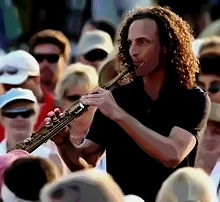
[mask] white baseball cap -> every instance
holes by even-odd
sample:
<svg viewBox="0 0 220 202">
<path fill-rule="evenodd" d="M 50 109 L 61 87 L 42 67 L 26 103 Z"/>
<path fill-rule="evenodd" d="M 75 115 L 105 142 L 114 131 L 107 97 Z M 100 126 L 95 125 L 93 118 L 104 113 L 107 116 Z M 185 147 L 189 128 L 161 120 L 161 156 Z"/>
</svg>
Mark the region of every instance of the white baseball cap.
<svg viewBox="0 0 220 202">
<path fill-rule="evenodd" d="M 0 95 L 0 108 L 2 108 L 9 103 L 16 100 L 27 100 L 32 102 L 35 103 L 37 102 L 37 99 L 31 90 L 27 89 L 19 88 L 11 88 L 10 90 L 6 91 L 6 93 Z"/>
<path fill-rule="evenodd" d="M 78 45 L 76 52 L 76 55 L 83 55 L 91 51 L 96 49 L 100 49 L 106 52 L 106 53 L 110 53 L 114 48 L 112 40 L 109 34 L 106 32 L 99 30 L 93 30 L 91 31 L 85 31 L 81 36 L 79 40 Z"/>
<path fill-rule="evenodd" d="M 28 77 L 29 76 L 39 76 L 40 74 L 40 68 L 38 63 L 34 57 L 30 54 L 27 52 L 23 50 L 16 50 L 2 56 L 0 60 L 0 83 L 7 84 L 13 84 L 15 85 L 23 83 Z"/>
</svg>

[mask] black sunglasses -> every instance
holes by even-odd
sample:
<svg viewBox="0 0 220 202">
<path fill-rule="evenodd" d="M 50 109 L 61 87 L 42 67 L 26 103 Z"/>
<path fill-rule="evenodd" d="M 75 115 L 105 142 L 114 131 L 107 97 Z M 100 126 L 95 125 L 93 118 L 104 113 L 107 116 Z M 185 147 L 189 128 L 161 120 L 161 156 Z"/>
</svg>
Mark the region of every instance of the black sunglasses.
<svg viewBox="0 0 220 202">
<path fill-rule="evenodd" d="M 76 101 L 80 99 L 81 95 L 66 95 L 65 97 L 68 101 L 72 102 Z"/>
<path fill-rule="evenodd" d="M 220 83 L 211 83 L 209 89 L 208 87 L 208 92 L 210 92 L 212 94 L 218 93 L 220 90 Z"/>
<path fill-rule="evenodd" d="M 9 118 L 15 118 L 20 115 L 20 116 L 24 118 L 28 118 L 33 115 L 35 114 L 35 110 L 33 109 L 20 108 L 18 109 L 8 109 L 2 110 L 2 116 Z"/>
<path fill-rule="evenodd" d="M 54 63 L 58 62 L 60 55 L 58 54 L 36 54 L 34 53 L 32 54 L 35 59 L 39 62 L 41 62 L 45 59 L 50 63 Z"/>
<path fill-rule="evenodd" d="M 107 53 L 105 51 L 101 50 L 97 49 L 99 50 L 94 50 L 89 52 L 84 55 L 84 58 L 87 60 L 92 62 L 98 60 L 102 60 L 106 58 L 107 57 Z"/>
<path fill-rule="evenodd" d="M 18 72 L 18 68 L 11 66 L 8 65 L 4 66 L 4 67 L 0 69 L 0 75 L 3 75 L 5 73 L 12 75 L 16 74 Z"/>
</svg>

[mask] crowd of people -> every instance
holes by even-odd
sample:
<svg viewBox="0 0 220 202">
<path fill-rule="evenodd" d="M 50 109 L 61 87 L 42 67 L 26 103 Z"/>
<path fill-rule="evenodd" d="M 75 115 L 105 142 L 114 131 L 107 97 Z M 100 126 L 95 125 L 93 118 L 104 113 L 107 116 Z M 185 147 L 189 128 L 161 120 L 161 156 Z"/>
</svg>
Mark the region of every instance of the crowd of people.
<svg viewBox="0 0 220 202">
<path fill-rule="evenodd" d="M 162 4 L 151 6 L 138 6 L 124 13 L 117 28 L 104 21 L 100 22 L 92 20 L 87 21 L 82 29 L 76 50 L 72 51 L 70 41 L 61 31 L 49 29 L 39 31 L 30 38 L 27 50 L 14 50 L 0 56 L 0 83 L 1 87 L 0 102 L 0 197 L 3 202 L 22 201 L 63 201 L 137 202 L 183 202 L 187 201 L 216 202 L 220 199 L 220 86 L 220 36 L 207 37 L 199 41 L 199 47 L 195 46 L 199 30 L 181 16 Z M 37 139 L 43 141 L 34 151 L 28 152 L 26 146 L 34 143 Z M 61 122 L 65 123 L 60 129 L 57 125 Z M 50 132 L 52 136 L 46 137 Z M 73 117 L 70 121 L 67 117 Z M 55 130 L 55 135 L 51 132 Z"/>
</svg>

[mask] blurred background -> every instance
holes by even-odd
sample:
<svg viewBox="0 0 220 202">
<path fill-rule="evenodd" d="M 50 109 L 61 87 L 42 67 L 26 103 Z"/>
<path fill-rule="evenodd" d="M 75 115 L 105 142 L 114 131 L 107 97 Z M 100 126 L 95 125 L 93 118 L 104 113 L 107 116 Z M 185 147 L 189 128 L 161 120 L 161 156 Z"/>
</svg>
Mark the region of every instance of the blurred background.
<svg viewBox="0 0 220 202">
<path fill-rule="evenodd" d="M 153 3 L 157 3 L 162 6 L 167 5 L 171 7 L 175 12 L 190 22 L 191 20 L 199 22 L 196 26 L 202 27 L 202 29 L 210 23 L 220 18 L 220 0 L 177 0 L 179 1 L 171 0 L 0 0 L 0 54 L 4 52 L 21 48 L 22 49 L 26 49 L 26 44 L 32 35 L 37 32 L 47 28 L 59 30 L 63 32 L 70 40 L 73 44 L 77 42 L 79 38 L 83 24 L 89 19 L 102 19 L 107 20 L 113 24 L 116 28 L 120 20 L 123 12 L 132 8 L 137 5 L 152 5 Z M 206 11 L 205 16 L 205 24 L 203 20 L 200 24 L 202 14 Z"/>
<path fill-rule="evenodd" d="M 61 30 L 72 42 L 77 42 L 84 22 L 90 18 L 97 19 L 106 19 L 117 26 L 123 12 L 137 5 L 150 5 L 152 0 L 51 0 L 0 0 L 0 48 L 7 52 L 11 49 L 25 48 L 26 43 L 34 33 L 46 28 Z"/>
</svg>

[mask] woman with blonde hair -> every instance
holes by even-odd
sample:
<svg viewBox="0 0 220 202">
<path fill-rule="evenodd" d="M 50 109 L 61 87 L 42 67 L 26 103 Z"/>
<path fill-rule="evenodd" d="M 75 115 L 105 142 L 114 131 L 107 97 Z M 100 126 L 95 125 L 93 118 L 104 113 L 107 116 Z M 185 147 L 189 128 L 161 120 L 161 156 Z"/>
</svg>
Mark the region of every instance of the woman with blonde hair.
<svg viewBox="0 0 220 202">
<path fill-rule="evenodd" d="M 78 100 L 82 95 L 89 93 L 93 89 L 98 86 L 98 74 L 93 66 L 87 65 L 78 62 L 72 64 L 68 66 L 63 75 L 57 84 L 55 89 L 58 105 L 62 110 L 66 110 L 72 106 L 74 102 Z M 93 119 L 94 114 L 96 110 L 96 107 L 90 106 L 87 111 L 84 112 L 81 116 L 76 118 L 71 122 L 70 127 L 70 139 L 73 144 L 79 146 L 81 145 L 88 132 Z M 102 158 L 102 161 L 99 162 L 99 167 L 105 170 L 105 158 Z"/>
<path fill-rule="evenodd" d="M 163 183 L 157 195 L 156 202 L 217 202 L 216 197 L 216 190 L 214 186 L 213 182 L 209 176 L 205 173 L 205 171 L 199 168 L 189 167 L 182 167 L 184 168 L 180 168 L 170 175 Z"/>
</svg>

